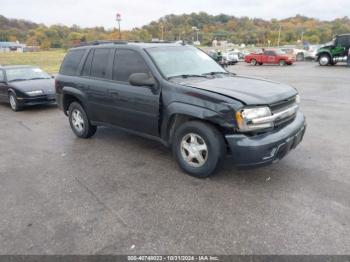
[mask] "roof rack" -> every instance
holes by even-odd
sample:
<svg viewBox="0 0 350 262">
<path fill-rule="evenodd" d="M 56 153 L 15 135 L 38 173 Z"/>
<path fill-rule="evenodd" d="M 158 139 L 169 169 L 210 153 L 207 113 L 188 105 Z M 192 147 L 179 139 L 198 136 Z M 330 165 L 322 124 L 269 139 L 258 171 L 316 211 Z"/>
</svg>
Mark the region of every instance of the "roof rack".
<svg viewBox="0 0 350 262">
<path fill-rule="evenodd" d="M 88 46 L 95 45 L 112 44 L 128 44 L 128 41 L 118 40 L 97 40 L 89 42 L 84 42 L 80 43 L 79 47 L 80 46 Z"/>
<path fill-rule="evenodd" d="M 178 42 L 170 41 L 165 41 L 159 40 L 146 42 L 129 40 L 128 41 L 124 40 L 97 40 L 93 41 L 87 42 L 82 42 L 77 46 L 79 47 L 88 46 L 92 46 L 108 44 L 114 44 L 119 45 L 117 44 L 123 45 L 121 44 L 136 43 L 141 43 L 160 44 L 167 44 L 176 43 Z M 182 45 L 186 45 L 185 41 L 182 41 L 181 43 Z"/>
</svg>

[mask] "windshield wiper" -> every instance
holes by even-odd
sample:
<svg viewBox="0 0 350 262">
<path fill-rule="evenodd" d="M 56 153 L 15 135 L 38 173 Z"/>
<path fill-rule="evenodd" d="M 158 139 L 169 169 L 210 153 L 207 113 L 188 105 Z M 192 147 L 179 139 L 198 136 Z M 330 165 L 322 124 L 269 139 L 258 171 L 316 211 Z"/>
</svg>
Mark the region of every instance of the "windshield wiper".
<svg viewBox="0 0 350 262">
<path fill-rule="evenodd" d="M 228 72 L 217 71 L 213 71 L 213 72 L 204 73 L 203 75 L 205 76 L 209 75 L 211 76 L 219 74 L 231 75 L 235 75 L 234 73 Z"/>
<path fill-rule="evenodd" d="M 169 80 L 173 78 L 177 78 L 180 77 L 184 78 L 195 77 L 207 78 L 207 76 L 205 75 L 189 74 L 181 74 L 183 75 L 179 75 L 168 77 L 167 79 Z"/>
<path fill-rule="evenodd" d="M 8 81 L 10 82 L 22 81 L 26 81 L 29 79 L 14 79 L 12 80 Z"/>
<path fill-rule="evenodd" d="M 48 79 L 50 78 L 40 77 L 34 77 L 36 78 L 31 78 L 28 80 L 35 80 L 44 79 Z"/>
</svg>

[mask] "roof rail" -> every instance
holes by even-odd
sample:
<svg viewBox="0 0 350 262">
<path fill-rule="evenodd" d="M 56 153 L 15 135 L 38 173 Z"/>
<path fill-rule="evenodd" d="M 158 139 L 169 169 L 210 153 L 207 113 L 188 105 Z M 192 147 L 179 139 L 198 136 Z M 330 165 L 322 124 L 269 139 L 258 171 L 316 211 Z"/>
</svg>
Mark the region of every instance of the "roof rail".
<svg viewBox="0 0 350 262">
<path fill-rule="evenodd" d="M 81 46 L 88 46 L 95 45 L 112 44 L 128 44 L 128 42 L 127 41 L 119 40 L 94 40 L 96 41 L 87 42 L 83 42 L 78 45 Z"/>
<path fill-rule="evenodd" d="M 146 43 L 164 43 L 165 44 L 174 43 L 174 41 L 170 41 L 158 40 L 151 40 L 153 41 L 145 42 Z"/>
</svg>

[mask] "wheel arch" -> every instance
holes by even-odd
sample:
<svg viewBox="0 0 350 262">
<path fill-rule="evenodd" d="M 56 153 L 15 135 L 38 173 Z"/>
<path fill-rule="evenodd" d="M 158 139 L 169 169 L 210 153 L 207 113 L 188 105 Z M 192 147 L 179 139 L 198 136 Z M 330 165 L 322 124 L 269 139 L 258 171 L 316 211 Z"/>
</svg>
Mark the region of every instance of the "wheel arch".
<svg viewBox="0 0 350 262">
<path fill-rule="evenodd" d="M 317 60 L 315 61 L 319 62 L 319 60 L 322 55 L 328 55 L 331 60 L 333 60 L 332 57 L 331 53 L 328 51 L 324 51 L 320 52 L 317 56 Z"/>
<path fill-rule="evenodd" d="M 84 109 L 87 110 L 87 107 L 85 102 L 84 104 L 84 99 L 86 102 L 86 95 L 81 92 L 78 90 L 71 88 L 64 88 L 63 90 L 62 107 L 65 114 L 66 115 L 68 115 L 68 111 L 69 107 L 72 102 L 79 102 Z"/>
<path fill-rule="evenodd" d="M 188 121 L 192 121 L 197 120 L 211 125 L 218 129 L 223 135 L 227 129 L 232 128 L 232 124 L 229 123 L 222 117 L 216 112 L 209 109 L 193 105 L 185 104 L 176 102 L 171 105 L 168 109 L 165 115 L 161 128 L 161 138 L 169 144 L 171 144 L 173 138 L 174 132 L 178 126 Z"/>
</svg>

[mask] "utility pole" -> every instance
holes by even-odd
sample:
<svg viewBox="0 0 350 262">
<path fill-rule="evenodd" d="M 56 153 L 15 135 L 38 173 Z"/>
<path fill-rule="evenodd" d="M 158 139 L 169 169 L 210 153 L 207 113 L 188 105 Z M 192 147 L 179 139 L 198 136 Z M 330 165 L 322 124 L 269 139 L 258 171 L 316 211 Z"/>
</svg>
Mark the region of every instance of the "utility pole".
<svg viewBox="0 0 350 262">
<path fill-rule="evenodd" d="M 281 30 L 282 26 L 280 25 L 279 29 L 278 40 L 277 46 L 279 47 L 280 46 L 280 42 Z"/>
<path fill-rule="evenodd" d="M 160 24 L 161 32 L 161 41 L 164 41 L 164 27 L 163 23 Z"/>
<path fill-rule="evenodd" d="M 122 14 L 118 13 L 116 15 L 116 20 L 118 24 L 119 36 L 119 40 L 123 39 L 121 37 L 121 30 L 120 25 L 121 19 L 121 15 Z"/>
<path fill-rule="evenodd" d="M 301 42 L 303 45 L 303 40 L 304 32 L 302 29 L 301 36 Z"/>
</svg>

